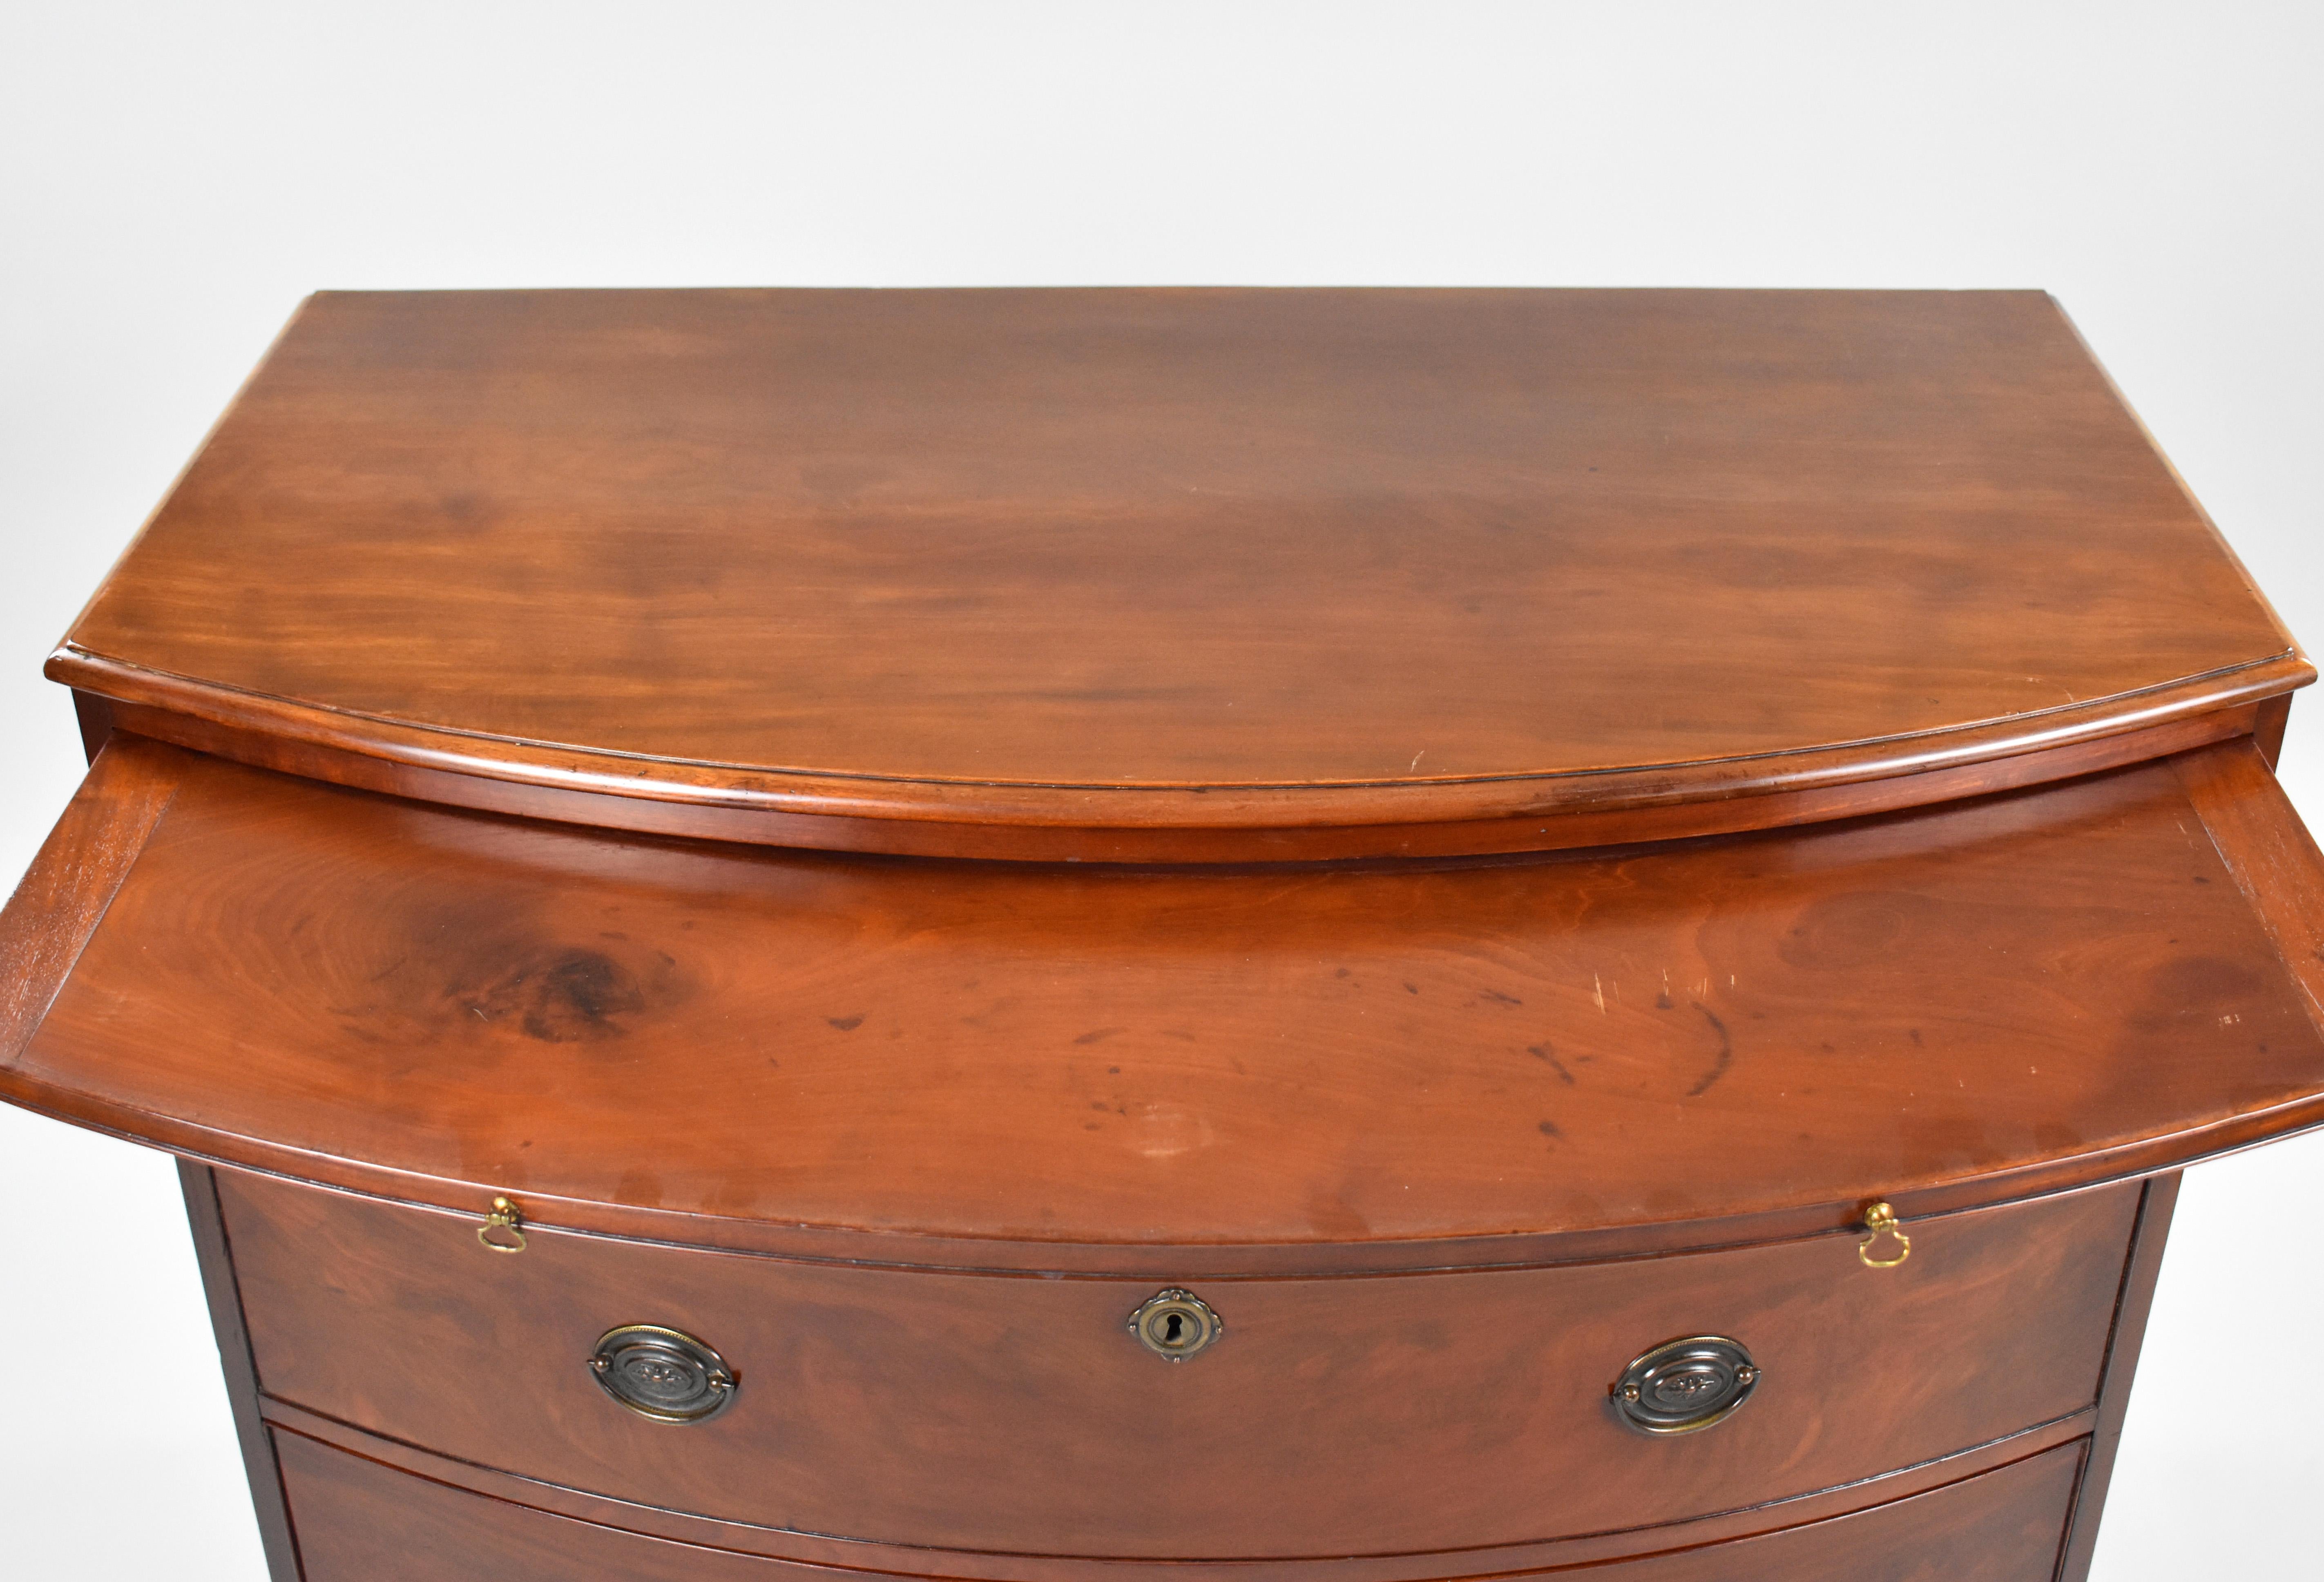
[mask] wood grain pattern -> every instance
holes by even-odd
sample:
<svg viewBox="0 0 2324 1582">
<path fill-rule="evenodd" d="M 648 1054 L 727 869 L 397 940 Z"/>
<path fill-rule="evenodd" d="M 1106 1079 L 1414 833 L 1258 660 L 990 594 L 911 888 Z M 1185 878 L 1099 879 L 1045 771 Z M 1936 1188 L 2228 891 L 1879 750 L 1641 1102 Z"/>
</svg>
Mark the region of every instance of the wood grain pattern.
<svg viewBox="0 0 2324 1582">
<path fill-rule="evenodd" d="M 802 1582 L 853 1575 L 617 1531 L 427 1482 L 287 1432 L 279 1437 L 308 1561 L 307 1582 L 566 1582 L 581 1576 L 610 1582 Z M 1630 1582 L 2049 1582 L 2080 1449 L 2070 1444 L 2004 1468 L 1891 1504 L 1796 1529 L 1605 1566 L 1518 1573 L 1522 1576 L 1585 1576 Z"/>
<path fill-rule="evenodd" d="M 2255 746 L 2194 756 L 2173 761 L 2190 798 L 2230 872 L 2271 934 L 2292 979 L 2301 986 L 2311 1016 L 2324 1026 L 2324 854 L 2301 821 L 2282 817 L 2282 793 L 2259 750 Z"/>
<path fill-rule="evenodd" d="M 1310 1582 L 1320 1567 L 1306 1559 L 1171 1560 L 1044 1556 L 882 1545 L 707 1519 L 641 1503 L 594 1495 L 430 1452 L 270 1398 L 263 1403 L 267 1421 L 280 1428 L 435 1482 L 587 1522 L 714 1549 L 845 1568 L 946 1578 L 950 1582 Z M 1960 1481 L 2090 1436 L 2094 1408 L 1949 1457 L 1821 1493 L 1647 1529 L 1621 1529 L 1532 1544 L 1375 1556 L 1333 1556 L 1327 1563 L 1333 1582 L 1443 1582 L 1448 1576 L 1487 1577 L 1628 1559 L 1646 1552 L 1690 1548 L 1844 1515 Z"/>
<path fill-rule="evenodd" d="M 1998 1471 L 1902 1502 L 1797 1530 L 1645 1559 L 1588 1573 L 1628 1582 L 2046 1582 L 2054 1573 L 2061 1520 L 2078 1471 L 2076 1448 L 2065 1447 Z"/>
<path fill-rule="evenodd" d="M 1863 749 L 1741 761 L 1711 777 L 1642 770 L 1510 786 L 1505 801 L 1531 812 L 1435 822 L 1286 825 L 1268 822 L 1289 805 L 1274 794 L 1172 795 L 1166 805 L 1116 796 L 1102 810 L 1078 805 L 1061 822 L 974 823 L 981 788 L 944 788 L 949 818 L 802 814 L 739 794 L 714 805 L 680 799 L 577 770 L 548 753 L 531 755 L 531 777 L 504 778 L 508 759 L 461 759 L 429 749 L 417 733 L 404 732 L 401 756 L 377 756 L 334 719 L 311 711 L 315 730 L 286 734 L 276 712 L 218 710 L 189 694 L 107 707 L 125 730 L 260 768 L 449 805 L 652 834 L 879 854 L 1064 862 L 1231 863 L 1464 857 L 1684 839 L 1856 817 L 2070 778 L 2255 733 L 2262 705 L 2235 703 L 2248 689 L 2285 685 L 2264 667 L 2224 683 L 2173 687 L 2124 705 L 2104 729 L 1975 730 Z M 1422 792 L 1405 792 L 1397 811 L 1417 817 Z M 1138 815 L 1148 823 L 1095 823 Z M 133 678 L 119 689 L 143 697 Z"/>
<path fill-rule="evenodd" d="M 562 1485 L 732 1522 L 899 1545 L 1027 1553 L 1192 1559 L 1388 1554 L 1525 1543 L 1677 1521 L 1805 1495 L 1964 1450 L 2085 1410 L 2095 1401 L 2139 1187 L 1922 1222 L 1903 1269 L 1865 1270 L 1849 1237 L 1682 1258 L 1473 1274 L 1222 1283 L 1204 1290 L 1228 1326 L 1213 1348 L 1180 1366 L 1146 1353 L 1124 1328 L 1152 1282 L 995 1277 L 809 1265 L 537 1232 L 526 1255 L 500 1258 L 474 1246 L 472 1221 L 226 1174 L 220 1177 L 263 1387 L 270 1396 L 451 1457 Z M 1708 1432 L 1661 1440 L 1623 1428 L 1608 1410 L 1607 1388 L 1633 1357 L 1675 1336 L 1728 1334 L 1748 1347 L 1766 1376 L 1745 1409 Z M 581 1361 L 606 1329 L 640 1322 L 675 1326 L 718 1348 L 742 1381 L 737 1403 L 711 1422 L 678 1430 L 640 1420 L 606 1400 Z"/>
<path fill-rule="evenodd" d="M 2055 308 L 2037 293 L 1126 291 L 367 293 L 312 299 L 58 653 L 95 767 L 0 923 L 0 1099 L 280 1179 L 183 1169 L 273 1569 L 330 1579 L 926 1574 L 976 1582 L 1084 1582 L 1099 1574 L 1383 1582 L 1584 1572 L 1656 1582 L 2026 1582 L 2086 1568 L 2176 1177 L 2131 1179 L 2324 1121 L 2324 864 L 2269 773 L 2306 662 Z M 1701 1330 L 1743 1339 L 1766 1375 L 1746 1411 L 1704 1436 L 1655 1441 L 1612 1421 L 1606 1384 L 1639 1350 Z M 695 1429 L 643 1424 L 604 1399 L 581 1360 L 602 1329 L 646 1320 L 700 1332 L 742 1375 L 737 1408 Z M 1227 1338 L 1184 1367 L 1140 1351 L 1121 1321 L 1159 1283 L 1194 1283 L 1227 1315 Z M 1878 1196 L 1912 1221 L 1914 1260 L 1876 1274 L 1841 1233 Z M 533 1244 L 513 1260 L 475 1247 L 471 1217 L 497 1191 L 519 1197 Z"/>
<path fill-rule="evenodd" d="M 457 1208 L 512 1190 L 536 1220 L 697 1242 L 801 1247 L 799 1226 L 827 1228 L 835 1256 L 1128 1271 L 1119 1249 L 1149 1247 L 1162 1269 L 1232 1268 L 1231 1248 L 1314 1248 L 1309 1265 L 1258 1255 L 1243 1268 L 1347 1267 L 1351 1246 L 1408 1264 L 1595 1255 L 1606 1242 L 1478 1250 L 1470 1237 L 1606 1236 L 1628 1247 L 1752 1239 L 1849 1224 L 1878 1195 L 1913 1215 L 2172 1164 L 2318 1119 L 2324 1037 L 2168 765 L 1842 826 L 1566 859 L 1379 869 L 1110 869 L 875 860 L 670 843 L 427 808 L 189 757 L 178 797 L 5 1084 L 10 1097 L 183 1150 Z"/>
<path fill-rule="evenodd" d="M 2197 711 L 2302 685 L 2310 669 L 2047 299 L 2036 293 L 1052 290 L 332 293 L 311 299 L 54 660 L 51 674 L 87 690 L 400 761 L 534 783 L 807 814 L 1091 826 L 1375 824 L 1522 816 L 1592 794 L 1562 777 L 1648 768 L 1678 796 L 1726 795 L 1803 753 L 1887 762 L 1898 740 L 1983 729 L 1978 758 L 2106 731 L 2153 689 L 2191 687 Z"/>
<path fill-rule="evenodd" d="M 14 1063 L 68 977 L 176 789 L 175 769 L 186 755 L 159 744 L 143 743 L 94 755 L 91 771 L 0 914 L 0 1071 Z"/>
</svg>

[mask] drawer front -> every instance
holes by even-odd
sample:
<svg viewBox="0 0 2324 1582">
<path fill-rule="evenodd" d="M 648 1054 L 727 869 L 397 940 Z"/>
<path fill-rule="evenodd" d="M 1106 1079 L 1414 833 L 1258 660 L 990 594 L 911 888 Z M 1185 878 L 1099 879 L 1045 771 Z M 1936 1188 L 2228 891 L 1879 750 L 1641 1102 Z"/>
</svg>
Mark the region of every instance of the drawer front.
<svg viewBox="0 0 2324 1582">
<path fill-rule="evenodd" d="M 409 1475 L 292 1434 L 277 1432 L 275 1444 L 304 1582 L 828 1582 L 844 1573 L 628 1532 L 513 1504 Z"/>
<path fill-rule="evenodd" d="M 283 1482 L 307 1582 L 814 1582 L 845 1573 L 650 1537 L 556 1515 L 421 1479 L 292 1434 L 277 1434 Z M 2077 1441 L 1984 1475 L 1850 1515 L 1727 1542 L 1533 1576 L 1581 1575 L 1618 1582 L 2052 1582 L 2086 1441 Z"/>
<path fill-rule="evenodd" d="M 1652 1260 L 1497 1272 L 1192 1283 L 1225 1324 L 1207 1351 L 1174 1363 L 1144 1349 L 1126 1324 L 1154 1283 L 821 1265 L 535 1231 L 522 1255 L 495 1255 L 476 1246 L 474 1221 L 222 1173 L 219 1187 L 263 1391 L 291 1404 L 451 1457 L 586 1491 L 734 1522 L 905 1545 L 1123 1558 L 1253 1558 L 1422 1551 L 1531 1541 L 1683 1519 L 1821 1490 L 1950 1453 L 2076 1412 L 2093 1403 L 2138 1195 L 2135 1186 L 1920 1222 L 1902 1268 L 1866 1269 L 1849 1237 Z M 1740 1341 L 1760 1375 L 1743 1407 L 1705 1431 L 1657 1438 L 1622 1425 L 1609 1391 L 1631 1358 L 1672 1338 L 1706 1333 Z M 604 1333 L 636 1324 L 669 1326 L 713 1347 L 738 1380 L 731 1408 L 686 1426 L 646 1421 L 613 1400 L 587 1362 Z"/>
</svg>

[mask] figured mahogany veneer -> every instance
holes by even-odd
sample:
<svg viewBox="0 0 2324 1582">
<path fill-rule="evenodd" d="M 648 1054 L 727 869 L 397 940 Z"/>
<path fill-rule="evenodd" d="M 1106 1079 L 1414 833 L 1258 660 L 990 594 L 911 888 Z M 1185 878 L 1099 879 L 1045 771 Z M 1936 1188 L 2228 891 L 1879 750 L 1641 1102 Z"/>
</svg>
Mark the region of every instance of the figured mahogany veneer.
<svg viewBox="0 0 2324 1582">
<path fill-rule="evenodd" d="M 2271 772 L 2304 659 L 2049 299 L 2036 293 L 1080 290 L 332 293 L 311 299 L 49 664 L 72 687 L 93 768 L 0 921 L 0 1099 L 177 1152 L 274 1582 L 892 1577 L 968 1582 L 1416 1582 L 1569 1575 L 1679 1582 L 2083 1582 L 2183 1164 L 2324 1123 L 2324 863 Z M 676 1326 L 671 1355 L 731 1368 L 740 1393 L 689 1427 L 626 1412 L 586 1360 L 622 1325 Z M 1649 1439 L 1619 1421 L 1615 1381 L 1661 1343 L 1698 1336 L 1751 1397 L 1702 1434 Z M 1214 1346 L 1173 1363 L 1130 1332 L 1141 1302 L 1180 1286 L 1225 1321 Z M 1909 1261 L 1867 1268 L 1855 1238 L 1880 1202 L 1903 1216 Z"/>
<path fill-rule="evenodd" d="M 583 1576 L 603 1582 L 807 1582 L 856 1575 L 621 1531 L 481 1496 L 401 1473 L 292 1433 L 276 1439 L 299 1527 L 307 1582 L 567 1582 Z M 2078 1441 L 1926 1494 L 1794 1529 L 1607 1564 L 1523 1572 L 1515 1575 L 1602 1578 L 1609 1582 L 2049 1582 L 2055 1573 L 2059 1540 L 2072 1502 L 2082 1449 Z"/>
<path fill-rule="evenodd" d="M 2289 967 L 2205 822 L 2222 805 L 2282 834 L 2267 884 L 2296 898 L 2324 892 L 2324 867 L 2248 745 L 2010 796 L 1797 832 L 1574 858 L 1376 869 L 1115 870 L 843 858 L 627 838 L 428 807 L 287 778 L 123 738 L 101 758 L 85 798 L 166 807 L 36 1030 L 0 1071 L 10 1098 L 214 1158 L 479 1212 L 503 1190 L 544 1223 L 886 1261 L 1168 1273 L 1557 1258 L 1802 1233 L 1853 1222 L 1870 1198 L 1890 1196 L 1908 1216 L 2156 1169 L 2324 1118 L 2324 1053 L 2299 959 Z"/>
<path fill-rule="evenodd" d="M 263 1392 L 289 1404 L 466 1462 L 713 1519 L 897 1546 L 1090 1556 L 1208 1559 L 1383 1554 L 1515 1545 L 1676 1521 L 1803 1496 L 1952 1455 L 2086 1411 L 2095 1403 L 2140 1188 L 2134 1185 L 1919 1223 L 1914 1258 L 1895 1272 L 1865 1270 L 1848 1235 L 1683 1258 L 1478 1273 L 1218 1283 L 1199 1292 L 1226 1320 L 1224 1338 L 1183 1366 L 1153 1357 L 1123 1330 L 1152 1281 L 1010 1278 L 797 1263 L 536 1232 L 525 1255 L 496 1257 L 474 1244 L 474 1223 L 221 1173 L 219 1188 Z M 1766 1373 L 1746 1408 L 1708 1432 L 1659 1439 L 1626 1429 L 1608 1408 L 1608 1385 L 1635 1355 L 1677 1335 L 1731 1335 Z M 607 1400 L 580 1362 L 601 1332 L 640 1321 L 675 1327 L 716 1347 L 742 1381 L 732 1409 L 683 1431 L 642 1421 Z"/>
<path fill-rule="evenodd" d="M 456 800 L 491 792 L 507 810 L 618 824 L 641 814 L 590 801 L 644 800 L 671 833 L 932 853 L 1198 860 L 1520 850 L 1767 823 L 1783 815 L 1565 832 L 1541 820 L 1850 785 L 2019 758 L 2276 696 L 2314 676 L 2049 299 L 2040 293 L 1050 290 L 329 293 L 310 299 L 50 666 L 53 677 L 139 709 L 138 730 L 278 767 Z"/>
</svg>

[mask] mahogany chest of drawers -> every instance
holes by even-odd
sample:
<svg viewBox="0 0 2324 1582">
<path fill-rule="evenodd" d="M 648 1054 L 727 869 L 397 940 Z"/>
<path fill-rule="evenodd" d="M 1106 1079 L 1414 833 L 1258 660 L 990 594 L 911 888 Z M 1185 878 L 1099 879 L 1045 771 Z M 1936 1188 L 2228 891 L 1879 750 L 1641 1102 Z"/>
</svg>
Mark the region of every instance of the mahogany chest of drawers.
<svg viewBox="0 0 2324 1582">
<path fill-rule="evenodd" d="M 2015 293 L 1083 290 L 330 294 L 310 299 L 50 664 L 80 705 L 91 772 L 0 921 L 0 1098 L 176 1153 L 276 1582 L 765 1579 L 865 1572 L 976 1582 L 1413 1582 L 1570 1572 L 1626 1582 L 2045 1582 L 2085 1574 L 2181 1167 L 2324 1119 L 2324 864 L 2271 773 L 2304 660 L 2045 296 Z"/>
</svg>

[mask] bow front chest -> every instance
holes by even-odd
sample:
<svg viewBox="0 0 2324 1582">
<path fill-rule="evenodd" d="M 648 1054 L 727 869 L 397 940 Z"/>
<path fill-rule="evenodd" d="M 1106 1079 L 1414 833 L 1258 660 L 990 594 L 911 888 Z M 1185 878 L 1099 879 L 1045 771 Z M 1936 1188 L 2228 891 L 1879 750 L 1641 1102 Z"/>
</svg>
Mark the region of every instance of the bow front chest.
<svg viewBox="0 0 2324 1582">
<path fill-rule="evenodd" d="M 1611 1582 L 2045 1582 L 2085 1574 L 2181 1167 L 2324 1120 L 2324 865 L 2273 777 L 2291 694 L 2315 675 L 2046 296 L 2026 293 L 1185 290 L 326 293 L 309 301 L 49 664 L 79 704 L 90 773 L 0 921 L 0 1098 L 177 1154 L 276 1582 L 796 1582 L 842 1572 L 997 1582 L 1423 1582 L 1572 1572 Z"/>
</svg>

